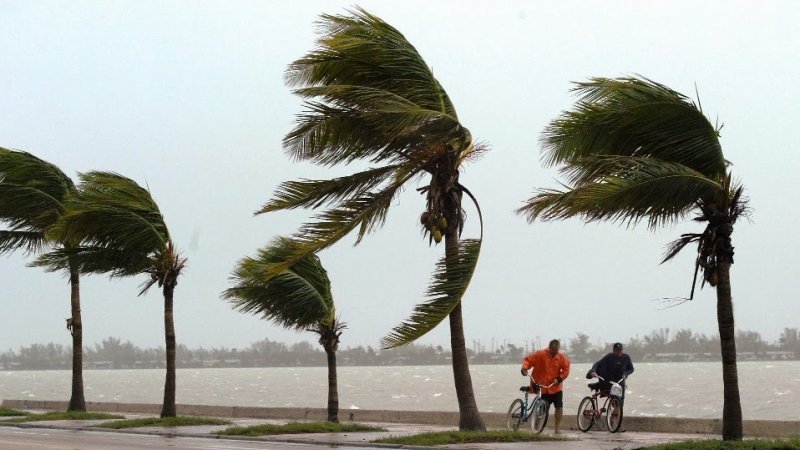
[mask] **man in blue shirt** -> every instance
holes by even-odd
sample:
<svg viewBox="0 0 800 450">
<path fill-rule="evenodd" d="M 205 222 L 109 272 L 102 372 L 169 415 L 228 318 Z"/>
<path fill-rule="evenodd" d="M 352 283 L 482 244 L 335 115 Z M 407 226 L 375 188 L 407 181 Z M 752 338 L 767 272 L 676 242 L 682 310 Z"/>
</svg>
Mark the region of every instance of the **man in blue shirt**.
<svg viewBox="0 0 800 450">
<path fill-rule="evenodd" d="M 623 345 L 618 342 L 613 344 L 612 348 L 612 352 L 607 354 L 593 365 L 586 375 L 587 379 L 599 376 L 605 379 L 596 385 L 602 390 L 608 390 L 611 386 L 610 382 L 612 381 L 621 383 L 622 389 L 622 395 L 621 402 L 624 403 L 625 389 L 626 391 L 624 379 L 634 372 L 634 368 L 631 360 L 628 354 L 623 353 Z"/>
</svg>

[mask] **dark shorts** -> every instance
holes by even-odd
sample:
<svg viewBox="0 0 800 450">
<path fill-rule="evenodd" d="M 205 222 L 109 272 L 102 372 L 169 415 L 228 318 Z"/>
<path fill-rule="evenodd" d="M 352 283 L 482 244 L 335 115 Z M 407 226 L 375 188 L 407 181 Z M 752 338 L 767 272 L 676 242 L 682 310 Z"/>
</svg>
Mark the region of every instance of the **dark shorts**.
<svg viewBox="0 0 800 450">
<path fill-rule="evenodd" d="M 560 391 L 554 394 L 542 394 L 542 399 L 547 401 L 548 405 L 550 404 L 554 404 L 556 409 L 563 408 L 563 391 Z"/>
</svg>

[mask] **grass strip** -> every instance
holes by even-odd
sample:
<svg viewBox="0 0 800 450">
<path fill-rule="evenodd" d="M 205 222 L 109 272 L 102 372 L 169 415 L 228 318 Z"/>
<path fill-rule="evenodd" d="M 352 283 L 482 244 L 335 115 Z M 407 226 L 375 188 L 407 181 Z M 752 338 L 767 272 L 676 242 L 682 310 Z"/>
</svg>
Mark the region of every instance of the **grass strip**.
<svg viewBox="0 0 800 450">
<path fill-rule="evenodd" d="M 315 422 L 304 423 L 296 422 L 292 422 L 282 425 L 270 424 L 266 424 L 244 427 L 233 427 L 215 433 L 219 435 L 238 436 L 256 436 L 282 434 L 325 433 L 348 432 L 370 432 L 387 431 L 382 428 L 353 423 Z"/>
<path fill-rule="evenodd" d="M 498 430 L 482 432 L 478 431 L 454 431 L 434 432 L 424 433 L 406 436 L 383 438 L 372 442 L 381 443 L 408 445 L 431 446 L 451 444 L 478 443 L 503 443 L 537 441 L 551 441 L 572 440 L 569 438 L 543 434 L 536 434 L 524 431 L 502 430 Z"/>
<path fill-rule="evenodd" d="M 773 440 L 749 439 L 741 441 L 699 440 L 687 441 L 646 447 L 647 450 L 800 450 L 800 438 L 796 438 L 785 440 Z"/>
<path fill-rule="evenodd" d="M 209 425 L 227 425 L 232 423 L 231 421 L 215 418 L 196 416 L 178 416 L 176 417 L 166 417 L 164 418 L 156 417 L 121 420 L 110 422 L 101 423 L 96 427 L 111 429 L 122 429 L 142 427 L 171 427 L 186 426 Z"/>
<path fill-rule="evenodd" d="M 0 408 L 0 417 L 15 416 L 26 416 L 30 414 L 30 413 L 7 408 Z"/>
<path fill-rule="evenodd" d="M 112 414 L 92 412 L 84 412 L 70 411 L 68 412 L 50 412 L 39 414 L 30 414 L 23 417 L 8 420 L 5 422 L 16 423 L 46 421 L 73 420 L 94 420 L 117 419 L 125 418 L 123 416 Z"/>
</svg>

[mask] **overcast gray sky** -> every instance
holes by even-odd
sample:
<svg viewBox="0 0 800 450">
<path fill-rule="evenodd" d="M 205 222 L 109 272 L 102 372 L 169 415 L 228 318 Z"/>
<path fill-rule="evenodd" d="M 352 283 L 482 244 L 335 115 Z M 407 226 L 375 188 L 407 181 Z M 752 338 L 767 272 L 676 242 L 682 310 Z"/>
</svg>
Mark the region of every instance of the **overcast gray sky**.
<svg viewBox="0 0 800 450">
<path fill-rule="evenodd" d="M 684 232 L 701 230 L 690 221 L 659 231 L 573 221 L 529 224 L 513 212 L 538 187 L 554 187 L 557 173 L 539 163 L 538 137 L 546 123 L 574 104 L 569 82 L 639 73 L 694 97 L 696 85 L 706 115 L 725 124 L 720 139 L 734 174 L 744 182 L 753 208 L 752 222 L 738 222 L 733 236 L 736 253 L 732 276 L 737 328 L 760 331 L 766 340 L 776 340 L 784 326 L 800 326 L 796 289 L 799 211 L 791 203 L 800 195 L 796 136 L 799 111 L 800 6 L 794 2 L 675 2 L 409 1 L 358 3 L 398 28 L 421 53 L 451 97 L 462 121 L 476 138 L 491 143 L 492 151 L 467 169 L 460 179 L 480 199 L 485 217 L 485 240 L 478 269 L 464 302 L 467 343 L 515 342 L 588 333 L 593 342 L 621 340 L 659 328 L 688 328 L 708 334 L 717 332 L 713 289 L 698 291 L 695 301 L 665 310 L 657 298 L 689 295 L 695 249 L 660 267 L 664 245 Z M 302 211 L 253 216 L 282 180 L 329 177 L 348 172 L 353 168 L 324 169 L 288 161 L 279 144 L 302 106 L 282 83 L 285 66 L 314 47 L 315 23 L 320 13 L 343 13 L 351 1 L 0 1 L 0 146 L 26 150 L 54 163 L 76 179 L 78 171 L 114 170 L 149 186 L 189 264 L 177 288 L 175 318 L 178 342 L 194 347 L 242 347 L 262 338 L 292 342 L 313 338 L 231 310 L 219 297 L 236 262 L 278 235 L 293 232 L 310 213 Z M 342 346 L 374 345 L 420 301 L 442 248 L 429 248 L 417 225 L 425 200 L 411 188 L 396 201 L 385 228 L 354 248 L 352 236 L 320 255 L 330 275 L 339 312 L 350 327 L 343 337 Z M 70 315 L 67 279 L 23 266 L 29 259 L 15 255 L 0 258 L 0 351 L 37 342 L 70 343 L 64 319 Z M 138 278 L 121 280 L 86 275 L 81 282 L 85 342 L 90 345 L 112 335 L 142 346 L 163 345 L 162 300 L 158 289 L 137 299 Z M 449 345 L 446 322 L 420 342 Z M 476 214 L 469 209 L 467 236 L 476 234 Z"/>
</svg>

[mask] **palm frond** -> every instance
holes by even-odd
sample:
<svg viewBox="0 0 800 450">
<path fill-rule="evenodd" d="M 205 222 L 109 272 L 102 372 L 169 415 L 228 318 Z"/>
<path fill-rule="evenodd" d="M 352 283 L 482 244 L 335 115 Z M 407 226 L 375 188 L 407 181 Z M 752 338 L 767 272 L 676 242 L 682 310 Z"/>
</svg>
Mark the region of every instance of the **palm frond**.
<svg viewBox="0 0 800 450">
<path fill-rule="evenodd" d="M 0 222 L 5 222 L 11 227 L 42 231 L 56 222 L 64 211 L 64 198 L 56 198 L 41 190 L 31 186 L 0 182 Z"/>
<path fill-rule="evenodd" d="M 120 249 L 96 247 L 79 246 L 74 248 L 59 248 L 40 255 L 28 265 L 32 267 L 41 267 L 50 272 L 69 270 L 72 263 L 81 273 L 92 274 L 109 274 L 113 277 L 120 277 L 137 275 L 146 271 L 149 266 L 149 262 L 135 254 Z"/>
<path fill-rule="evenodd" d="M 607 170 L 590 178 L 582 184 L 561 190 L 551 189 L 541 189 L 516 212 L 525 215 L 531 223 L 536 219 L 551 220 L 582 216 L 587 222 L 604 220 L 622 222 L 631 225 L 647 218 L 649 228 L 653 228 L 672 220 L 682 217 L 695 208 L 698 199 L 724 197 L 724 188 L 719 182 L 683 165 L 650 158 L 638 158 L 615 157 L 613 161 L 613 170 Z M 567 170 L 584 170 L 578 166 L 584 162 L 596 168 L 593 159 L 588 157 L 572 163 Z M 608 164 L 610 159 L 604 159 Z"/>
<path fill-rule="evenodd" d="M 729 177 L 728 186 L 729 193 L 728 210 L 728 214 L 731 219 L 732 224 L 736 222 L 741 217 L 748 217 L 750 213 L 749 199 L 743 195 L 744 191 L 744 186 Z"/>
<path fill-rule="evenodd" d="M 0 254 L 11 252 L 22 249 L 26 255 L 40 252 L 46 247 L 47 243 L 45 236 L 42 232 L 33 231 L 15 230 L 0 230 Z"/>
<path fill-rule="evenodd" d="M 683 234 L 682 233 L 681 237 L 668 244 L 667 249 L 663 258 L 661 262 L 662 264 L 672 259 L 688 244 L 696 242 L 702 238 L 703 234 L 691 233 Z"/>
<path fill-rule="evenodd" d="M 445 319 L 460 302 L 471 280 L 476 268 L 481 246 L 481 239 L 465 239 L 460 242 L 457 254 L 452 258 L 442 258 L 437 264 L 433 279 L 426 292 L 427 300 L 416 306 L 410 318 L 394 328 L 390 333 L 381 340 L 381 348 L 392 348 L 408 344 L 419 338 L 434 328 Z"/>
<path fill-rule="evenodd" d="M 58 167 L 31 154 L 26 152 L 0 148 L 0 223 L 4 223 L 9 228 L 0 231 L 0 253 L 23 249 L 27 253 L 42 251 L 48 242 L 46 231 L 63 215 L 65 199 L 75 190 L 74 183 Z"/>
<path fill-rule="evenodd" d="M 292 209 L 300 207 L 315 208 L 353 196 L 357 196 L 376 187 L 381 183 L 398 168 L 395 164 L 383 167 L 375 168 L 348 176 L 327 180 L 312 180 L 290 181 L 282 183 L 278 188 L 273 199 L 266 203 L 255 214 L 260 214 L 279 210 Z"/>
<path fill-rule="evenodd" d="M 92 246 L 116 249 L 124 249 L 143 258 L 166 247 L 170 240 L 169 231 L 157 205 L 148 191 L 126 177 L 111 172 L 90 172 L 80 175 L 81 183 L 79 192 L 68 205 L 69 207 L 62 220 L 55 228 L 55 233 L 72 239 L 89 241 Z"/>
<path fill-rule="evenodd" d="M 373 163 L 407 161 L 415 149 L 424 148 L 437 141 L 466 140 L 466 131 L 452 117 L 439 112 L 410 107 L 406 110 L 394 109 L 376 109 L 370 106 L 355 108 L 344 108 L 314 101 L 308 101 L 304 112 L 297 116 L 296 125 L 283 139 L 284 150 L 295 160 L 308 160 L 323 165 L 331 166 L 341 163 L 347 163 L 360 159 L 366 159 Z"/>
<path fill-rule="evenodd" d="M 564 113 L 546 127 L 541 139 L 544 163 L 550 165 L 565 163 L 591 155 L 651 156 L 668 162 L 679 162 L 711 178 L 719 178 L 725 175 L 726 165 L 718 138 L 718 132 L 698 107 L 683 95 L 645 78 L 630 77 L 617 79 L 595 78 L 588 82 L 576 84 L 575 91 L 582 96 L 574 109 Z"/>
<path fill-rule="evenodd" d="M 68 193 L 74 191 L 75 186 L 71 179 L 56 166 L 27 152 L 0 148 L 0 184 L 10 184 L 29 187 L 38 190 L 47 195 L 60 201 L 64 199 Z"/>
<path fill-rule="evenodd" d="M 272 264 L 266 276 L 271 277 L 283 271 L 293 264 L 309 255 L 330 247 L 358 227 L 356 245 L 362 240 L 365 235 L 383 226 L 391 203 L 402 187 L 404 180 L 400 180 L 396 183 L 391 185 L 376 193 L 366 193 L 358 197 L 345 200 L 338 205 L 315 216 L 316 221 L 303 224 L 297 233 L 293 237 L 295 243 L 293 255 L 281 263 Z"/>
<path fill-rule="evenodd" d="M 468 132 L 460 125 L 451 101 L 423 59 L 401 33 L 380 19 L 361 9 L 357 9 L 346 16 L 324 15 L 321 20 L 322 33 L 315 50 L 291 64 L 286 74 L 287 84 L 298 87 L 294 92 L 306 100 L 304 112 L 298 115 L 296 127 L 284 137 L 284 148 L 295 159 L 312 161 L 325 165 L 351 162 L 357 159 L 368 159 L 374 163 L 384 161 L 408 161 L 415 150 L 450 141 L 466 143 Z"/>
<path fill-rule="evenodd" d="M 230 301 L 234 308 L 240 312 L 259 315 L 287 328 L 305 329 L 312 328 L 335 316 L 330 284 L 327 273 L 316 255 L 310 254 L 299 260 L 288 265 L 288 267 L 273 276 L 269 270 L 277 264 L 284 263 L 296 253 L 297 241 L 286 238 L 278 238 L 260 250 L 255 258 L 244 258 L 238 264 L 231 278 L 235 285 L 223 292 L 223 297 Z"/>
<path fill-rule="evenodd" d="M 396 28 L 358 7 L 347 15 L 322 15 L 319 24 L 321 35 L 317 42 L 318 48 L 291 64 L 286 74 L 287 83 L 294 86 L 317 86 L 346 85 L 370 87 L 391 92 L 417 105 L 449 114 L 455 117 L 455 111 L 448 97 L 419 53 Z"/>
</svg>

